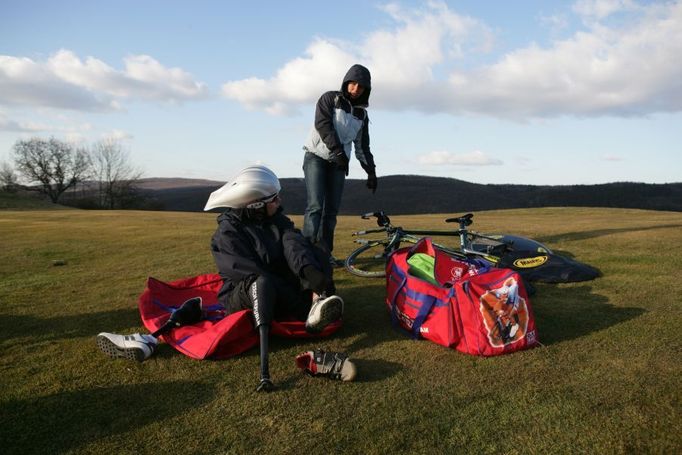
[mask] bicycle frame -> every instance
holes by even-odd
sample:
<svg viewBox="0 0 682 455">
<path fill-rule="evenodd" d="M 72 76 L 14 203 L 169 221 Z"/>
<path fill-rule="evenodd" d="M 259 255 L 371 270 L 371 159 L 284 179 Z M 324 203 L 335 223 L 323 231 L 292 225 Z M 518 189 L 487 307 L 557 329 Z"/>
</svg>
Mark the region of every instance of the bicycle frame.
<svg viewBox="0 0 682 455">
<path fill-rule="evenodd" d="M 481 257 L 494 264 L 498 262 L 498 258 L 485 252 L 474 249 L 470 238 L 481 238 L 500 243 L 499 240 L 466 229 L 472 223 L 473 213 L 468 213 L 460 217 L 446 219 L 445 222 L 457 222 L 459 225 L 459 229 L 451 231 L 431 230 L 413 230 L 391 225 L 390 218 L 382 211 L 377 212 L 372 212 L 361 215 L 361 218 L 368 219 L 375 217 L 380 228 L 353 232 L 352 235 L 357 236 L 375 233 L 385 232 L 390 239 L 385 248 L 386 253 L 395 250 L 397 245 L 404 239 L 408 239 L 414 242 L 418 241 L 420 237 L 429 236 L 446 236 L 459 237 L 459 253 L 467 255 L 473 255 Z M 355 242 L 363 244 L 371 241 L 356 239 Z M 438 247 L 451 251 L 453 249 L 438 245 Z"/>
</svg>

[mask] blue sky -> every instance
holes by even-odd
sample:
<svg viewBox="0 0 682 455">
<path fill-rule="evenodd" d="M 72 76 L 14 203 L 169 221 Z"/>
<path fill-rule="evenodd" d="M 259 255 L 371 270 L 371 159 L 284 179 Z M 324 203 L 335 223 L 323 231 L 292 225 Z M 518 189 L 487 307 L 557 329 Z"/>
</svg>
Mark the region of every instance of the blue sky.
<svg viewBox="0 0 682 455">
<path fill-rule="evenodd" d="M 312 125 L 315 102 L 324 91 L 338 89 L 345 71 L 355 62 L 371 69 L 370 134 L 378 175 L 413 174 L 451 177 L 477 183 L 586 184 L 628 181 L 655 183 L 682 182 L 682 1 L 591 0 L 439 1 L 380 2 L 348 0 L 341 2 L 299 1 L 115 1 L 111 2 L 0 0 L 0 161 L 11 162 L 12 145 L 19 139 L 53 136 L 86 146 L 110 138 L 118 140 L 146 177 L 181 177 L 226 180 L 243 166 L 256 162 L 270 166 L 281 177 L 302 177 L 303 144 Z M 364 178 L 364 172 L 354 159 L 349 178 Z"/>
</svg>

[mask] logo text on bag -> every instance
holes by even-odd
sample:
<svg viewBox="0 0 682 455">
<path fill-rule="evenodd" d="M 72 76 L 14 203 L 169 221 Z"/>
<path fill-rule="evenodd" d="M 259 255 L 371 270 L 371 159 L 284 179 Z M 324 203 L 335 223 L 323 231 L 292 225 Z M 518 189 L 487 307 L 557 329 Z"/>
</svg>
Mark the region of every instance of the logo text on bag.
<svg viewBox="0 0 682 455">
<path fill-rule="evenodd" d="M 547 255 L 538 256 L 529 258 L 522 258 L 518 259 L 513 262 L 513 266 L 519 268 L 532 268 L 537 267 L 545 263 L 548 259 Z"/>
</svg>

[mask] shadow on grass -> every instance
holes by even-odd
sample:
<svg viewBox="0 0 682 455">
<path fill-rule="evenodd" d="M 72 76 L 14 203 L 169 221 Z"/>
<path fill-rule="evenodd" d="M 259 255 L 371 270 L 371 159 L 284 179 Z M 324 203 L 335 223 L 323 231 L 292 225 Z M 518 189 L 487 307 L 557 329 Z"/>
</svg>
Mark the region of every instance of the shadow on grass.
<svg viewBox="0 0 682 455">
<path fill-rule="evenodd" d="M 662 229 L 677 228 L 682 227 L 682 224 L 668 224 L 664 225 L 625 228 L 599 229 L 596 230 L 575 232 L 559 234 L 535 238 L 537 241 L 548 244 L 551 248 L 551 242 L 568 241 L 574 241 L 583 240 L 621 233 L 646 231 Z"/>
<path fill-rule="evenodd" d="M 59 453 L 72 451 L 82 445 L 140 428 L 160 419 L 181 414 L 187 410 L 199 407 L 213 399 L 217 391 L 213 386 L 197 382 L 179 381 L 148 384 L 122 385 L 95 389 L 70 391 L 47 396 L 8 401 L 0 404 L 0 438 L 3 442 L 2 452 L 6 454 L 19 453 Z"/>
<path fill-rule="evenodd" d="M 537 284 L 537 293 L 531 300 L 541 342 L 546 345 L 557 343 L 563 341 L 579 338 L 638 317 L 646 312 L 644 308 L 634 307 L 618 307 L 610 304 L 607 298 L 591 292 L 592 286 L 580 286 L 568 288 L 561 288 L 551 285 Z"/>
<path fill-rule="evenodd" d="M 369 348 L 384 342 L 404 338 L 403 333 L 392 326 L 391 321 L 385 302 L 385 279 L 368 279 L 368 285 L 344 290 L 343 297 L 345 302 L 344 329 L 347 333 L 354 335 L 363 334 L 350 345 L 349 350 L 357 350 Z"/>
<path fill-rule="evenodd" d="M 4 314 L 0 314 L 0 325 L 3 329 L 3 341 L 29 336 L 50 340 L 55 340 L 94 336 L 101 331 L 114 332 L 129 331 L 131 327 L 135 327 L 141 323 L 138 311 L 127 309 L 115 310 L 93 313 L 59 316 L 44 318 L 33 316 Z"/>
</svg>

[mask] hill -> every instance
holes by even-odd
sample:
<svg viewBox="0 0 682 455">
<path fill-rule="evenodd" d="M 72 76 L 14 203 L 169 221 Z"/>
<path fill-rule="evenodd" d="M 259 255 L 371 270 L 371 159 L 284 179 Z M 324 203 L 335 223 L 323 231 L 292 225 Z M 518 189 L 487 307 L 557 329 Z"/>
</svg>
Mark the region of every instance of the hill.
<svg viewBox="0 0 682 455">
<path fill-rule="evenodd" d="M 47 197 L 37 192 L 20 190 L 15 192 L 0 191 L 0 210 L 6 209 L 17 210 L 41 210 L 62 209 L 66 209 L 67 207 L 57 204 L 52 203 Z"/>
<path fill-rule="evenodd" d="M 408 175 L 395 175 L 380 178 L 378 191 L 374 195 L 366 189 L 364 180 L 347 179 L 341 211 L 341 215 L 353 215 L 381 209 L 390 214 L 454 213 L 458 212 L 518 208 L 528 208 L 557 206 L 631 208 L 655 210 L 682 211 L 682 183 L 654 184 L 623 182 L 594 185 L 543 186 L 502 184 L 476 184 L 456 179 Z M 224 182 L 196 181 L 185 179 L 147 179 L 143 191 L 166 210 L 181 211 L 201 211 L 210 193 Z M 305 185 L 302 178 L 281 178 L 283 203 L 290 214 L 302 214 L 305 208 Z"/>
</svg>

